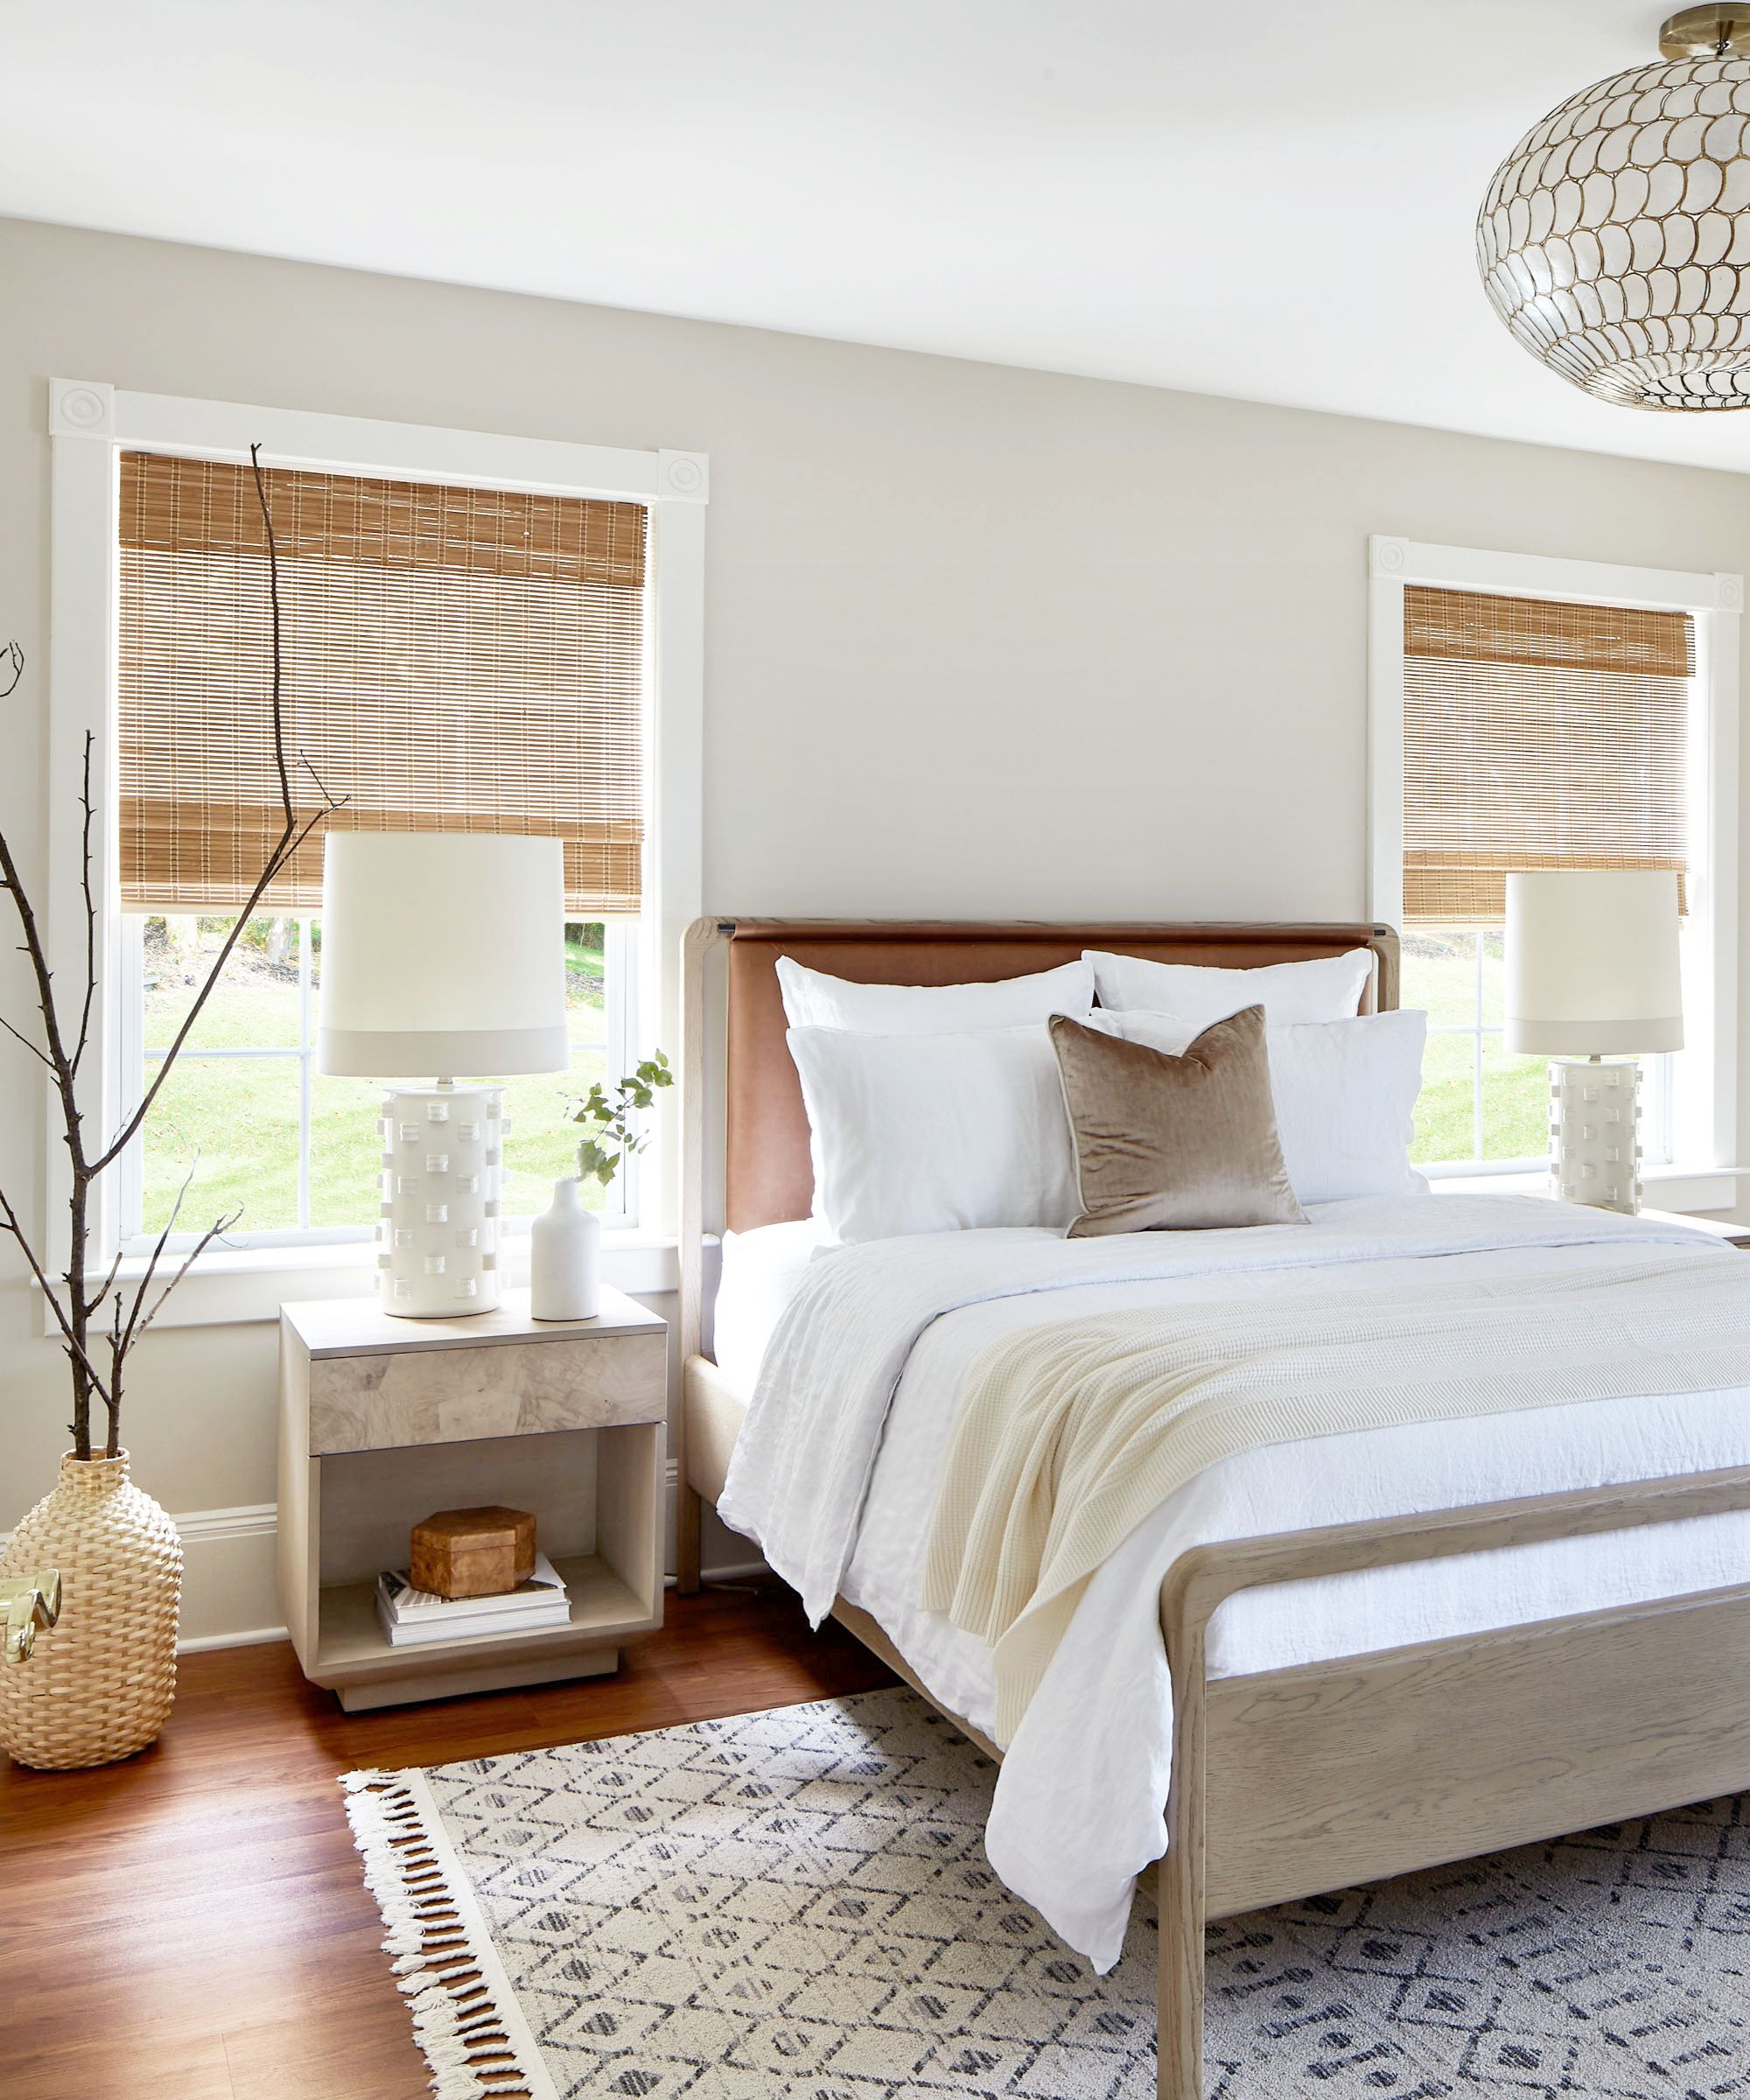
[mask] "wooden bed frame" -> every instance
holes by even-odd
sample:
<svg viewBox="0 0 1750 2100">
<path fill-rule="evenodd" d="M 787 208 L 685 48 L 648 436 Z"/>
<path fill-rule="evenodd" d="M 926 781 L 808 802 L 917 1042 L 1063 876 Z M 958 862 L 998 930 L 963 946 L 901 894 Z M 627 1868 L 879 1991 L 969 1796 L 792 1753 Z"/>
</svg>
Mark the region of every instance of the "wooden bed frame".
<svg viewBox="0 0 1750 2100">
<path fill-rule="evenodd" d="M 1159 1608 L 1175 1702 L 1167 1852 L 1159 1864 L 1159 2100 L 1201 2100 L 1204 1922 L 1750 1787 L 1750 1584 L 1239 1677 L 1206 1677 L 1206 1630 L 1220 1602 L 1248 1587 L 1677 1521 L 1750 1507 L 1750 1467 L 1207 1545 L 1181 1555 L 1164 1581 Z M 808 1212 L 808 1137 L 773 967 L 780 953 L 853 980 L 926 984 L 996 979 L 1072 959 L 1086 946 L 1177 961 L 1250 964 L 1331 956 L 1365 944 L 1377 958 L 1368 1007 L 1396 1004 L 1396 937 L 1370 927 L 963 925 L 700 920 L 687 935 L 683 997 L 682 1418 L 677 1439 L 679 1586 L 697 1587 L 701 1496 L 716 1501 L 733 1433 L 728 1384 L 701 1350 L 705 1236 L 713 1218 L 738 1229 Z M 914 1676 L 872 1619 L 842 1602 L 835 1614 L 909 1683 Z M 947 1715 L 996 1755 L 961 1716 Z"/>
</svg>

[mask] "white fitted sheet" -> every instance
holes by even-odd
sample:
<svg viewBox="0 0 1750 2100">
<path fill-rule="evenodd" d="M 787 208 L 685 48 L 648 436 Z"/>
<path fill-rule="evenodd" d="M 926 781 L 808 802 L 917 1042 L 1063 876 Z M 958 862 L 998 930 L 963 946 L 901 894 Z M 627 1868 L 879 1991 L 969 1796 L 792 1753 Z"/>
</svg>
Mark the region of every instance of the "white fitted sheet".
<svg viewBox="0 0 1750 2100">
<path fill-rule="evenodd" d="M 1304 1440 L 1247 1453 L 1209 1469 L 1159 1508 L 1098 1572 L 1004 1760 L 988 1834 L 991 1858 L 1006 1882 L 1037 1904 L 1066 1939 L 1103 1967 L 1116 1956 L 1135 1873 L 1164 1848 L 1171 1698 L 1155 1611 L 1160 1581 L 1175 1557 L 1196 1543 L 1750 1463 L 1750 1396 L 1739 1390 L 1599 1402 Z M 1212 1627 L 1208 1667 L 1215 1676 L 1241 1674 L 1739 1582 L 1750 1568 L 1750 1516 L 1732 1516 L 1245 1592 L 1223 1605 Z M 994 1731 L 994 1690 L 984 1643 L 915 1605 L 941 1461 L 968 1369 L 984 1348 L 1020 1328 L 1123 1307 L 1354 1288 L 1357 1269 L 1346 1261 L 1324 1269 L 1233 1270 L 1093 1283 L 964 1303 L 930 1320 L 910 1348 L 888 1408 L 840 1589 L 881 1624 L 933 1696 L 987 1732 Z M 1403 1231 L 1422 1251 L 1367 1264 L 1382 1292 L 1432 1257 L 1452 1278 L 1630 1263 L 1645 1256 L 1641 1242 L 1550 1246 L 1516 1242 L 1430 1256 L 1424 1198 L 1408 1200 Z M 1698 1258 L 1744 1259 L 1698 1236 Z M 1488 1204 L 1480 1197 L 1440 1202 L 1457 1227 L 1459 1207 Z"/>
</svg>

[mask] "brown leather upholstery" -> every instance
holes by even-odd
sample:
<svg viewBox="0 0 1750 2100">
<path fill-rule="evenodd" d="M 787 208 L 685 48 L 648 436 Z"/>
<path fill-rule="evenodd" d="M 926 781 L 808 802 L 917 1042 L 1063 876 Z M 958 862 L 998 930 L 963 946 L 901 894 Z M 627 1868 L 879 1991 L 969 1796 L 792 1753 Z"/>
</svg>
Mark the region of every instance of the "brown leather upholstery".
<svg viewBox="0 0 1750 2100">
<path fill-rule="evenodd" d="M 1362 925 L 962 924 L 743 920 L 723 922 L 728 937 L 725 1224 L 733 1231 L 808 1216 L 813 1195 L 808 1128 L 798 1078 L 786 1042 L 786 1022 L 774 965 L 780 956 L 838 976 L 861 982 L 928 985 L 989 981 L 1046 970 L 1097 948 L 1159 961 L 1240 967 L 1328 957 L 1363 945 L 1376 954 L 1375 976 L 1360 1010 L 1391 1009 L 1397 1004 L 1397 938 L 1391 930 Z"/>
</svg>

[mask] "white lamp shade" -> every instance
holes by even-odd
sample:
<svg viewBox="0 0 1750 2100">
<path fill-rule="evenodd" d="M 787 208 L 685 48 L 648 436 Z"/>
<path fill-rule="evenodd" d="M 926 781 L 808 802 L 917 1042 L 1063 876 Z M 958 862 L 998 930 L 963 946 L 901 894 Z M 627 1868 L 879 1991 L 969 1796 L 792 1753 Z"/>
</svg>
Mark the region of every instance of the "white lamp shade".
<svg viewBox="0 0 1750 2100">
<path fill-rule="evenodd" d="M 1513 873 L 1507 876 L 1505 1046 L 1508 1051 L 1559 1056 L 1661 1053 L 1683 1047 L 1677 876 L 1670 872 L 1629 871 L 1564 871 Z"/>
<path fill-rule="evenodd" d="M 318 1068 L 326 1074 L 404 1077 L 508 1074 L 560 1071 L 568 1065 L 564 968 L 563 845 L 555 839 L 459 834 L 329 832 L 325 847 Z"/>
</svg>

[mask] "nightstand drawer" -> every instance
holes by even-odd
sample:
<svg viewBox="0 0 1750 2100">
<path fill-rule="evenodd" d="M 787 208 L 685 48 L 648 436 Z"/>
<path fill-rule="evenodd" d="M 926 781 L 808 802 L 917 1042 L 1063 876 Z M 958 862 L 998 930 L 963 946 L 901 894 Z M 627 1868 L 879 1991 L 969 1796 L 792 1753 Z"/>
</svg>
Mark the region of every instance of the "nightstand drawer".
<svg viewBox="0 0 1750 2100">
<path fill-rule="evenodd" d="M 315 1455 L 655 1422 L 666 1410 L 667 1335 L 660 1325 L 655 1331 L 439 1349 L 422 1348 L 317 1357 L 308 1364 L 308 1450 Z"/>
</svg>

